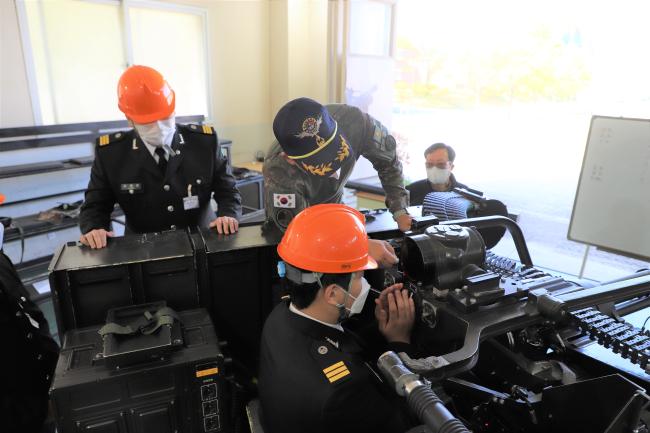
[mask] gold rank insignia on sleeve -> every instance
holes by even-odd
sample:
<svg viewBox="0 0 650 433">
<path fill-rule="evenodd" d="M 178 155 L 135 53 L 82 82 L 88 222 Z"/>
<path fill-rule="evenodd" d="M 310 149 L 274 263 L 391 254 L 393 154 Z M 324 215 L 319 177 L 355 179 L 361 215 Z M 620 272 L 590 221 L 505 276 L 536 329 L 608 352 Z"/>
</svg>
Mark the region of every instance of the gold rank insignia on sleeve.
<svg viewBox="0 0 650 433">
<path fill-rule="evenodd" d="M 350 374 L 350 372 L 342 360 L 336 363 L 324 369 L 323 368 L 323 372 L 331 384 L 335 382 Z"/>
<path fill-rule="evenodd" d="M 99 146 L 103 146 L 109 144 L 110 140 L 108 133 L 107 135 L 103 135 L 99 137 Z"/>
<path fill-rule="evenodd" d="M 208 135 L 214 135 L 216 134 L 215 130 L 211 125 L 205 124 L 202 125 L 198 124 L 187 124 L 185 125 L 181 125 L 181 127 L 188 128 L 192 132 L 196 133 L 200 133 Z"/>
</svg>

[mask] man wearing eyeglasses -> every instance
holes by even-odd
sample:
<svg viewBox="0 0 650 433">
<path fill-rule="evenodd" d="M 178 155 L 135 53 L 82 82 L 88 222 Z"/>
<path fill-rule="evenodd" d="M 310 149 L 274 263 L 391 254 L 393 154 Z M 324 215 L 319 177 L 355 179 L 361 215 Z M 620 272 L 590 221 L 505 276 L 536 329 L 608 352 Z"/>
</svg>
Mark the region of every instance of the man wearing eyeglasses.
<svg viewBox="0 0 650 433">
<path fill-rule="evenodd" d="M 466 185 L 458 182 L 452 172 L 456 154 L 452 147 L 443 143 L 435 143 L 427 148 L 424 152 L 427 178 L 410 184 L 406 188 L 410 193 L 410 204 L 414 206 L 423 204 L 424 197 L 431 192 L 444 192 L 453 190 L 455 188 L 460 188 L 469 189 Z"/>
</svg>

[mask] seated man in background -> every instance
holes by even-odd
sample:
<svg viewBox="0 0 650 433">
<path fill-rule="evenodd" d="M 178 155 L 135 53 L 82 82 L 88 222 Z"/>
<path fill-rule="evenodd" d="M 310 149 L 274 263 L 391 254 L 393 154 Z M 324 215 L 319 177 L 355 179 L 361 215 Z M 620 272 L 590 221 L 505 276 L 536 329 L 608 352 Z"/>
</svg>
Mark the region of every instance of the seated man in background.
<svg viewBox="0 0 650 433">
<path fill-rule="evenodd" d="M 424 153 L 427 178 L 410 184 L 406 188 L 410 194 L 410 204 L 414 206 L 423 204 L 424 197 L 431 192 L 443 192 L 450 191 L 457 187 L 467 189 L 467 186 L 458 182 L 452 172 L 456 154 L 452 147 L 442 143 L 435 143 L 427 148 Z"/>
<path fill-rule="evenodd" d="M 40 433 L 48 413 L 48 392 L 58 357 L 59 347 L 51 337 L 47 320 L 39 308 L 29 299 L 29 295 L 22 283 L 12 262 L 2 251 L 4 226 L 0 221 L 0 340 L 3 346 L 3 353 L 0 360 L 0 432 Z M 0 193 L 0 205 L 4 200 L 4 196 Z"/>
<path fill-rule="evenodd" d="M 218 233 L 232 234 L 238 230 L 238 219 L 241 214 L 241 198 L 225 160 L 221 154 L 215 129 L 206 125 L 183 125 L 175 123 L 175 93 L 160 73 L 152 68 L 136 65 L 127 69 L 120 78 L 118 85 L 118 106 L 134 129 L 99 137 L 89 183 L 80 213 L 81 242 L 93 248 L 105 248 L 107 236 L 114 236 L 110 229 L 110 216 L 117 201 L 126 216 L 126 233 L 141 233 L 180 229 L 193 226 L 214 227 Z M 219 207 L 216 216 L 211 206 L 212 194 Z"/>
<path fill-rule="evenodd" d="M 261 343 L 259 389 L 265 431 L 272 433 L 367 432 L 405 432 L 410 425 L 404 402 L 398 399 L 396 393 L 379 381 L 378 374 L 371 368 L 382 351 L 411 352 L 410 336 L 415 316 L 414 302 L 400 283 L 385 289 L 375 301 L 379 332 L 386 338 L 380 351 L 372 354 L 345 326 L 345 319 L 361 311 L 371 287 L 363 277 L 364 270 L 377 268 L 377 263 L 369 254 L 363 215 L 348 206 L 337 204 L 322 204 L 305 209 L 292 220 L 278 248 L 278 253 L 285 263 L 290 299 L 277 305 L 265 323 Z"/>
<path fill-rule="evenodd" d="M 422 212 L 423 216 L 434 214 L 442 221 L 467 218 L 491 216 L 509 216 L 505 203 L 485 197 L 483 192 L 471 188 L 464 184 L 458 182 L 452 172 L 456 154 L 452 147 L 443 143 L 437 143 L 428 147 L 424 152 L 426 162 L 427 178 L 410 184 L 406 188 L 410 193 L 410 201 L 412 205 L 423 205 Z M 505 234 L 505 227 L 491 227 L 479 229 L 488 249 L 494 247 Z M 452 192 L 456 188 L 464 190 Z"/>
</svg>

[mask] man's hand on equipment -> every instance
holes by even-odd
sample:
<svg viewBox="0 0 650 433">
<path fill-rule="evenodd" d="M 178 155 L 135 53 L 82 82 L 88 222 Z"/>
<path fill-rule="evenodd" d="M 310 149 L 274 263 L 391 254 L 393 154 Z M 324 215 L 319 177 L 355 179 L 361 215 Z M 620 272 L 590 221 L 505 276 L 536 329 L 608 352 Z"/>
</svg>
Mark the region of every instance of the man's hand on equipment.
<svg viewBox="0 0 650 433">
<path fill-rule="evenodd" d="M 392 246 L 386 241 L 381 240 L 369 239 L 368 242 L 369 255 L 378 263 L 380 267 L 384 268 L 389 267 L 397 263 L 398 259 Z"/>
<path fill-rule="evenodd" d="M 397 217 L 396 220 L 399 229 L 403 232 L 405 232 L 411 229 L 412 219 L 411 215 L 410 215 L 406 213 Z"/>
<path fill-rule="evenodd" d="M 209 224 L 209 227 L 212 228 L 216 227 L 217 232 L 220 234 L 235 234 L 238 230 L 239 224 L 236 218 L 225 216 L 221 216 L 223 217 L 218 217 Z"/>
<path fill-rule="evenodd" d="M 378 322 L 379 330 L 384 336 L 388 342 L 395 342 L 410 343 L 410 337 L 415 318 L 415 306 L 409 291 L 404 289 L 402 284 L 398 283 L 386 288 L 375 301 L 376 305 L 375 310 L 375 316 Z"/>
<path fill-rule="evenodd" d="M 98 249 L 106 247 L 107 243 L 107 237 L 114 237 L 114 232 L 103 229 L 94 229 L 80 236 L 80 242 L 84 245 L 89 246 L 93 249 Z"/>
</svg>

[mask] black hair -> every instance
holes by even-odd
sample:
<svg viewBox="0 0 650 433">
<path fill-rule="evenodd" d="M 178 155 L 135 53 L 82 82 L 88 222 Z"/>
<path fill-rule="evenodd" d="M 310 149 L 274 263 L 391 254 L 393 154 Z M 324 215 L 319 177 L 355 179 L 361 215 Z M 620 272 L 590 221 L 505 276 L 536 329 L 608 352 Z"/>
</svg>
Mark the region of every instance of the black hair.
<svg viewBox="0 0 650 433">
<path fill-rule="evenodd" d="M 320 288 L 318 282 L 305 284 L 295 283 L 287 278 L 286 280 L 292 304 L 293 303 L 297 309 L 303 309 L 309 307 L 313 302 Z M 323 274 L 321 277 L 321 282 L 323 287 L 327 287 L 332 284 L 336 284 L 346 290 L 348 289 L 352 275 L 350 272 L 345 274 Z M 308 271 L 300 270 L 303 272 L 310 272 Z"/>
<path fill-rule="evenodd" d="M 453 163 L 456 155 L 454 149 L 450 146 L 443 143 L 437 143 L 430 145 L 424 152 L 424 157 L 426 158 L 428 154 L 429 154 L 439 149 L 443 149 L 447 150 L 448 156 L 449 161 Z"/>
</svg>

